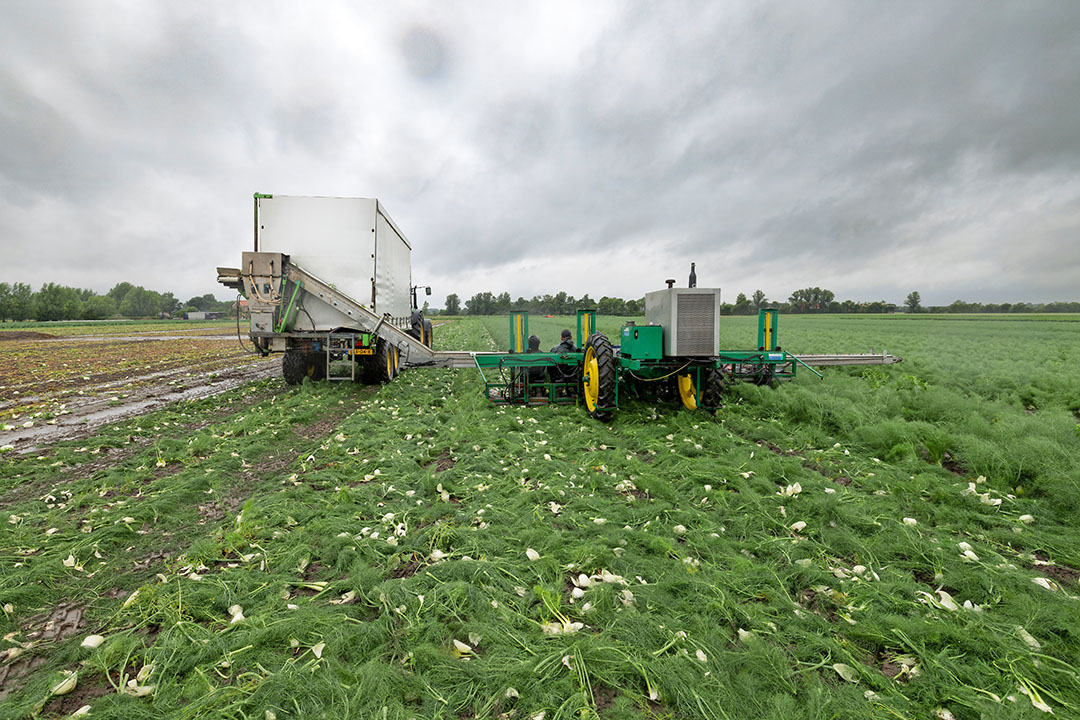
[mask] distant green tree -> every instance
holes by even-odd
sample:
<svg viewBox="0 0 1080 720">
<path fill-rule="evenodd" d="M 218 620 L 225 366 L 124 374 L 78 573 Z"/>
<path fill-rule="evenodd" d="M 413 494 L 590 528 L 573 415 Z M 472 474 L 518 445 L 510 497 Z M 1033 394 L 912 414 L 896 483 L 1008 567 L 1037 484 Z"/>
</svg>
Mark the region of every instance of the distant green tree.
<svg viewBox="0 0 1080 720">
<path fill-rule="evenodd" d="M 736 301 L 732 310 L 733 314 L 738 315 L 746 315 L 751 314 L 753 307 L 750 301 L 743 292 L 737 295 Z"/>
<path fill-rule="evenodd" d="M 495 303 L 497 313 L 507 313 L 510 311 L 511 303 L 511 298 L 509 292 L 503 292 L 497 296 Z"/>
<path fill-rule="evenodd" d="M 466 302 L 465 312 L 469 315 L 491 315 L 496 314 L 496 300 L 494 295 L 490 292 L 485 291 L 476 294 Z"/>
<path fill-rule="evenodd" d="M 156 293 L 151 292 L 140 286 L 136 286 L 125 294 L 124 298 L 119 307 L 120 313 L 126 317 L 149 317 L 157 314 L 160 300 Z"/>
<path fill-rule="evenodd" d="M 214 311 L 218 309 L 219 301 L 210 293 L 189 299 L 185 305 L 195 307 L 199 311 Z"/>
<path fill-rule="evenodd" d="M 599 300 L 597 309 L 600 315 L 613 316 L 621 316 L 626 315 L 626 304 L 623 299 L 606 296 L 604 296 Z"/>
<path fill-rule="evenodd" d="M 455 293 L 451 293 L 446 297 L 444 311 L 447 315 L 457 315 L 461 314 L 461 305 L 459 296 Z"/>
<path fill-rule="evenodd" d="M 760 310 L 768 304 L 765 294 L 762 290 L 758 289 L 753 293 L 751 298 L 754 308 Z"/>
<path fill-rule="evenodd" d="M 181 302 L 170 292 L 160 294 L 159 311 L 163 313 L 174 314 L 181 308 Z"/>
<path fill-rule="evenodd" d="M 922 311 L 921 300 L 920 294 L 916 291 L 913 291 L 907 295 L 905 302 L 909 312 L 916 313 Z"/>
<path fill-rule="evenodd" d="M 788 302 L 792 312 L 823 312 L 827 311 L 835 296 L 833 292 L 817 287 L 798 289 L 790 295 Z"/>
<path fill-rule="evenodd" d="M 111 296 L 107 295 L 102 296 L 94 295 L 83 303 L 81 319 L 98 320 L 109 318 L 116 314 L 117 310 L 117 305 L 115 301 Z"/>
<path fill-rule="evenodd" d="M 8 313 L 9 317 L 15 321 L 23 321 L 33 318 L 34 294 L 30 285 L 25 283 L 15 282 L 11 287 L 10 303 Z"/>
<path fill-rule="evenodd" d="M 121 304 L 127 293 L 135 287 L 132 283 L 126 281 L 117 284 L 108 291 L 107 295 L 112 298 L 119 305 Z"/>
<path fill-rule="evenodd" d="M 0 282 L 0 322 L 4 322 L 10 317 L 10 313 L 12 301 L 12 297 L 11 286 L 5 282 Z"/>
<path fill-rule="evenodd" d="M 59 285 L 54 283 L 45 283 L 34 297 L 34 318 L 39 321 L 49 321 L 75 319 L 80 318 L 82 301 L 77 289 Z"/>
</svg>

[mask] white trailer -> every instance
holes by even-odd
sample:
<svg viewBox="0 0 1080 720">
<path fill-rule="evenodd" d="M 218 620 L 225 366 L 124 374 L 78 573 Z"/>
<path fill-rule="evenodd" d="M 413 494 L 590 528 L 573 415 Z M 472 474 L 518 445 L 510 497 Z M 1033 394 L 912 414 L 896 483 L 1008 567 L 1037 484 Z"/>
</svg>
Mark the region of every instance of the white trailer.
<svg viewBox="0 0 1080 720">
<path fill-rule="evenodd" d="M 238 290 L 248 298 L 250 317 L 249 337 L 261 353 L 283 352 L 283 375 L 291 385 L 302 381 L 305 375 L 314 379 L 331 378 L 330 365 L 337 360 L 351 363 L 351 378 L 374 382 L 392 380 L 402 364 L 431 361 L 431 326 L 416 311 L 411 278 L 411 245 L 376 198 L 305 197 L 255 194 L 254 251 L 243 252 L 241 268 L 219 268 L 219 282 Z"/>
</svg>

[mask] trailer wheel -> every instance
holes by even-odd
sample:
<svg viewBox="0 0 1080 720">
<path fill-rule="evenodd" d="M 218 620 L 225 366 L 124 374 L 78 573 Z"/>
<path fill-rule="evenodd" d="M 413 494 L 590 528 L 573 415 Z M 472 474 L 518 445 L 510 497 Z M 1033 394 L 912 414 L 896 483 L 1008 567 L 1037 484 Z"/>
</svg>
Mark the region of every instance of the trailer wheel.
<svg viewBox="0 0 1080 720">
<path fill-rule="evenodd" d="M 374 355 L 369 356 L 369 360 L 366 364 L 365 381 L 372 384 L 390 382 L 396 375 L 397 371 L 396 348 L 380 337 L 376 343 Z"/>
<path fill-rule="evenodd" d="M 298 350 L 287 350 L 282 357 L 282 372 L 285 382 L 289 385 L 296 385 L 301 383 L 307 374 L 308 364 L 307 360 L 304 354 Z"/>
<path fill-rule="evenodd" d="M 702 395 L 702 406 L 707 410 L 716 410 L 722 406 L 724 389 L 726 384 L 726 378 L 723 372 L 720 368 L 712 368 L 707 371 L 704 389 Z"/>
<path fill-rule="evenodd" d="M 614 354 L 610 341 L 603 333 L 594 333 L 588 339 L 585 345 L 580 379 L 582 394 L 588 413 L 594 418 L 605 422 L 611 420 L 615 407 L 615 396 L 617 379 Z"/>
<path fill-rule="evenodd" d="M 311 353 L 307 357 L 307 362 L 306 375 L 314 381 L 325 380 L 327 373 L 327 360 L 326 353 L 322 352 Z"/>
</svg>

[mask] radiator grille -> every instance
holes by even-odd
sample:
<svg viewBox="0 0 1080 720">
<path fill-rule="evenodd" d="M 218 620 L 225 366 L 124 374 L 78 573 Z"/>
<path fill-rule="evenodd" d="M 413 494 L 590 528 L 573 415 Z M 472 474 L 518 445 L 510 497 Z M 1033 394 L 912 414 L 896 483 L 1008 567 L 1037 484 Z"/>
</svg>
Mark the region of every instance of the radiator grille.
<svg viewBox="0 0 1080 720">
<path fill-rule="evenodd" d="M 715 311 L 715 295 L 702 293 L 680 293 L 677 297 L 676 354 L 686 356 L 710 356 L 714 353 Z"/>
</svg>

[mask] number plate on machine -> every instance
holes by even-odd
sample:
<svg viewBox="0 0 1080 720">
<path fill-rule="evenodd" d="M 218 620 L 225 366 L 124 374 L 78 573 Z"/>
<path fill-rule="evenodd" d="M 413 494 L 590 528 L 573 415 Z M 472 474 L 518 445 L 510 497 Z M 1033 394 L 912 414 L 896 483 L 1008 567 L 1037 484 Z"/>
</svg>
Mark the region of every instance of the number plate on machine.
<svg viewBox="0 0 1080 720">
<path fill-rule="evenodd" d="M 374 355 L 374 348 L 356 348 L 353 352 L 354 355 Z"/>
</svg>

